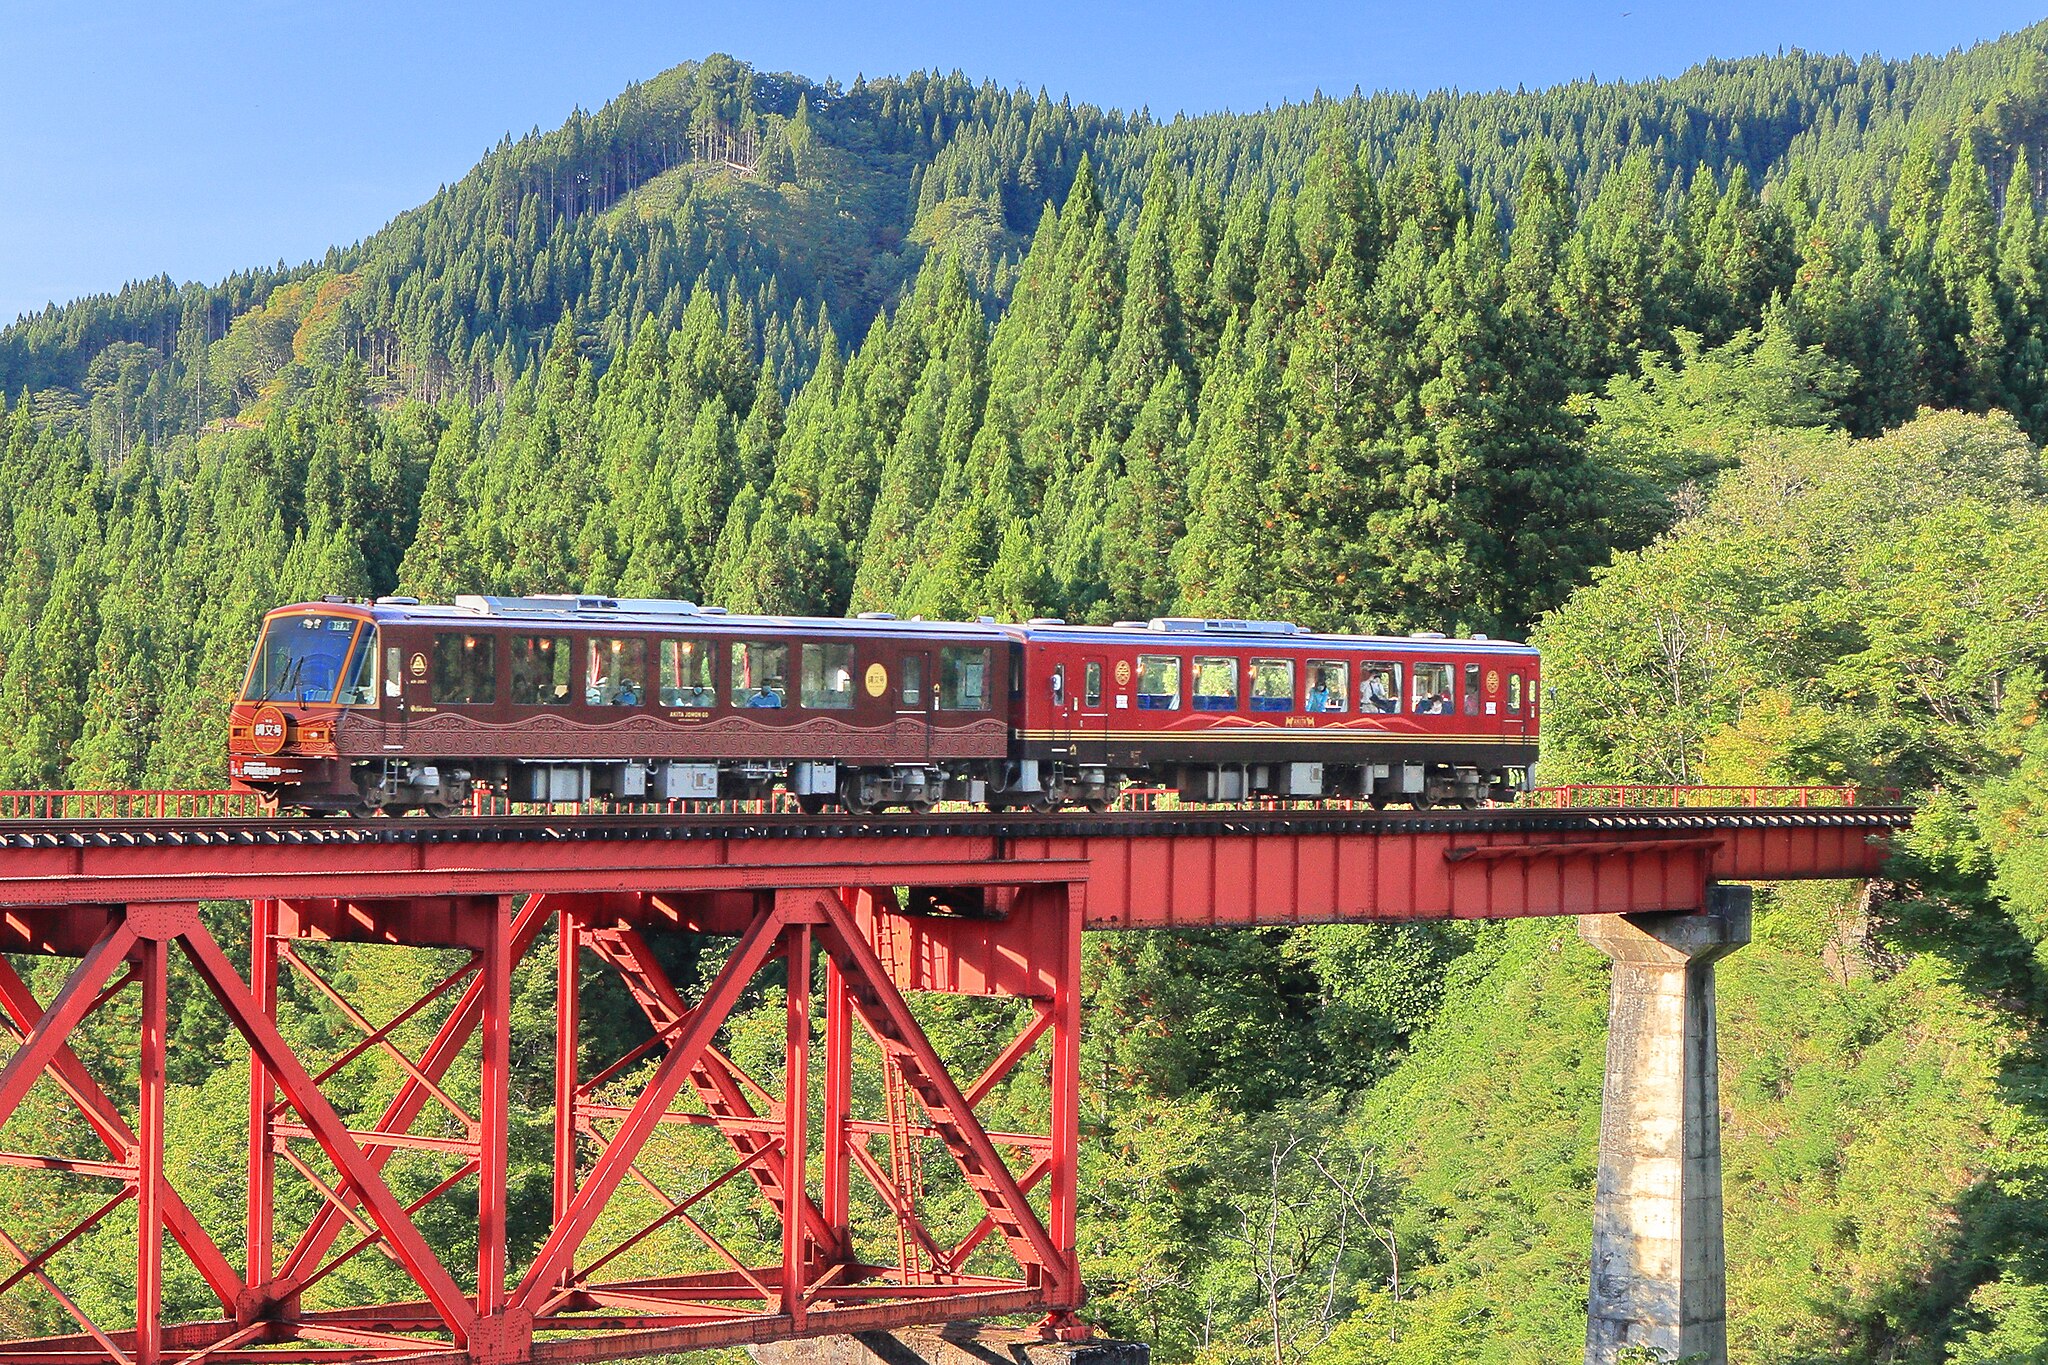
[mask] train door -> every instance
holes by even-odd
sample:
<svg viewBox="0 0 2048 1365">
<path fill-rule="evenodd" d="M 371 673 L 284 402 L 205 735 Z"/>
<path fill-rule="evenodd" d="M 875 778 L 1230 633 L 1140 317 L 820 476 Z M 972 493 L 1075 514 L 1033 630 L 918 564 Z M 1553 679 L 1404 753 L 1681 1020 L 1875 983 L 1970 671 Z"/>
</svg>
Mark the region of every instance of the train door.
<svg viewBox="0 0 2048 1365">
<path fill-rule="evenodd" d="M 1088 764 L 1107 762 L 1108 712 L 1107 662 L 1099 656 L 1086 656 L 1079 662 L 1078 677 L 1071 680 L 1068 702 L 1069 725 L 1071 730 L 1070 747 L 1076 762 Z"/>
<path fill-rule="evenodd" d="M 384 638 L 384 651 L 380 701 L 382 719 L 391 725 L 404 725 L 408 715 L 408 691 L 414 703 L 426 703 L 429 665 L 423 640 L 410 640 L 402 644 L 393 643 L 387 634 Z"/>
<path fill-rule="evenodd" d="M 1534 703 L 1533 682 L 1516 667 L 1510 667 L 1506 674 L 1502 721 L 1505 734 L 1512 739 L 1525 739 L 1530 732 L 1530 716 Z"/>
<path fill-rule="evenodd" d="M 1046 674 L 1048 691 L 1047 697 L 1053 740 L 1052 751 L 1060 760 L 1078 763 L 1077 702 L 1075 666 L 1065 663 L 1052 664 Z"/>
<path fill-rule="evenodd" d="M 920 760 L 929 760 L 932 750 L 932 714 L 937 702 L 937 680 L 929 650 L 913 649 L 905 652 L 900 659 L 896 691 L 896 733 L 900 753 L 915 756 Z"/>
</svg>

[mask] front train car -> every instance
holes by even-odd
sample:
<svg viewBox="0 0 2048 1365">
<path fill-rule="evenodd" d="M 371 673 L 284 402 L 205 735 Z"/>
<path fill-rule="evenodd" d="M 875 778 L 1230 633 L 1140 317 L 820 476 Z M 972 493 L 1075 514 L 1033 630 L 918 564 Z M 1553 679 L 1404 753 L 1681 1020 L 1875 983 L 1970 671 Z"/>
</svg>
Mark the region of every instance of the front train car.
<svg viewBox="0 0 2048 1365">
<path fill-rule="evenodd" d="M 336 741 L 338 727 L 349 709 L 377 706 L 379 689 L 378 626 L 371 609 L 342 601 L 285 607 L 267 614 L 241 693 L 230 711 L 229 771 L 233 788 L 260 794 L 274 807 L 283 804 L 309 809 L 353 809 L 361 803 L 349 763 L 340 757 Z"/>
<path fill-rule="evenodd" d="M 520 802 L 610 801 L 629 804 L 764 798 L 780 787 L 811 811 L 833 804 L 858 813 L 893 805 L 922 810 L 941 800 L 1002 801 L 1011 740 L 1009 714 L 1018 645 L 1014 633 L 992 623 L 750 616 L 680 601 L 560 595 L 516 598 L 465 595 L 446 605 L 390 596 L 366 605 L 337 601 L 283 607 L 268 616 L 230 725 L 230 775 L 237 789 L 259 793 L 277 808 L 362 814 L 453 813 L 482 787 Z"/>
</svg>

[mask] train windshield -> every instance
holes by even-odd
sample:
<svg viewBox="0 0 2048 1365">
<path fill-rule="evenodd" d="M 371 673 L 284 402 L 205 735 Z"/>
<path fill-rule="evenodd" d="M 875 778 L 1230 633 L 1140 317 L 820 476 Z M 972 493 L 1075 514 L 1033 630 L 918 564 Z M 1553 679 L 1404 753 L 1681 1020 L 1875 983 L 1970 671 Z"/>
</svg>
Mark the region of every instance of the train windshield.
<svg viewBox="0 0 2048 1365">
<path fill-rule="evenodd" d="M 243 700 L 254 701 L 364 705 L 374 702 L 375 627 L 357 618 L 311 614 L 278 617 L 268 623 L 258 647 Z"/>
</svg>

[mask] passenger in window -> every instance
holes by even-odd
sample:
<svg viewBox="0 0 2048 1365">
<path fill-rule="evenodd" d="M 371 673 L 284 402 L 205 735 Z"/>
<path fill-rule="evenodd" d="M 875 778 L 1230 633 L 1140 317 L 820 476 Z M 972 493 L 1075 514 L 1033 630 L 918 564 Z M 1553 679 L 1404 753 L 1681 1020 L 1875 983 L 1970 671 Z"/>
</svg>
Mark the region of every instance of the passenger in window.
<svg viewBox="0 0 2048 1365">
<path fill-rule="evenodd" d="M 773 688 L 764 683 L 747 699 L 746 706 L 751 709 L 779 709 L 782 705 L 781 698 Z"/>
<path fill-rule="evenodd" d="M 664 706 L 710 706 L 714 700 L 711 682 L 713 673 L 715 646 L 696 640 L 666 640 L 660 645 L 660 671 L 657 695 Z"/>
<path fill-rule="evenodd" d="M 588 640 L 585 670 L 585 703 L 594 706 L 633 706 L 639 703 L 645 672 L 645 644 L 643 640 L 625 638 L 608 640 L 594 639 Z"/>
<path fill-rule="evenodd" d="M 1413 671 L 1414 712 L 1419 715 L 1448 715 L 1453 709 L 1453 670 L 1451 665 L 1440 663 L 1418 663 Z"/>
<path fill-rule="evenodd" d="M 1366 699 L 1368 707 L 1376 713 L 1391 714 L 1398 711 L 1398 699 L 1390 689 L 1390 678 L 1383 670 L 1373 670 L 1368 677 Z"/>
<path fill-rule="evenodd" d="M 1306 684 L 1303 696 L 1304 709 L 1312 713 L 1345 713 L 1349 711 L 1350 688 L 1350 666 L 1346 663 L 1310 660 L 1306 666 Z"/>
</svg>

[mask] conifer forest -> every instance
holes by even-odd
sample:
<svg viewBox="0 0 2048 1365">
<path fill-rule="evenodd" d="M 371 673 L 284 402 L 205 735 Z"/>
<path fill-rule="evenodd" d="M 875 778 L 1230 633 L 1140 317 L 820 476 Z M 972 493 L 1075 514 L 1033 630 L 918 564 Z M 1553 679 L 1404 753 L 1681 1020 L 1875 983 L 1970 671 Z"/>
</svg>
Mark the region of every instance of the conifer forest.
<svg viewBox="0 0 2048 1365">
<path fill-rule="evenodd" d="M 1671 79 L 1508 92 L 1360 95 L 1166 121 L 946 73 L 822 83 L 711 55 L 488 151 L 471 170 L 361 242 L 205 284 L 151 278 L 26 316 L 0 331 L 0 788 L 222 787 L 227 710 L 266 609 L 326 595 L 600 592 L 783 613 L 1105 621 L 1173 614 L 1281 619 L 1332 630 L 1475 632 L 1532 639 L 1546 651 L 1545 782 L 1832 783 L 1901 788 L 1924 812 L 1885 884 L 1761 890 L 1755 942 L 1720 971 L 1732 1358 L 1773 1364 L 2048 1362 L 2048 841 L 2048 300 L 2048 23 L 1944 56 L 1863 60 L 1798 53 L 1704 64 Z M 1080 1229 L 1092 1320 L 1176 1365 L 1421 1365 L 1574 1360 L 1582 1348 L 1608 977 L 1566 921 L 1103 936 L 1088 943 Z M 175 1019 L 181 1193 L 200 1218 L 236 1227 L 247 1054 L 215 1013 Z M 515 1047 L 513 1227 L 545 1225 L 551 1095 L 543 1059 Z M 119 1232 L 67 1251 L 65 1278 L 87 1305 L 123 1301 Z M 27 1283 L 0 1295 L 0 1329 L 58 1331 L 54 1308 Z M 544 1037 L 553 966 L 537 952 L 514 1005 Z M 764 995 L 735 1056 L 779 1049 L 783 1003 Z M 590 1004 L 593 1048 L 631 1039 L 624 994 Z M 932 1035 L 985 1061 L 995 1036 L 936 1012 Z M 67 1223 L 3 1171 L 20 1230 Z M 398 1272 L 365 1255 L 333 1287 L 363 1294 Z M 62 1103 L 31 1097 L 15 1125 L 66 1123 Z M 169 1300 L 196 1303 L 203 1286 L 173 1257 Z M 295 1018 L 311 1039 L 334 1025 L 310 993 Z M 735 1223 L 732 1245 L 769 1244 L 777 1229 Z M 384 1094 L 376 1053 L 361 1062 L 365 1098 Z"/>
</svg>

